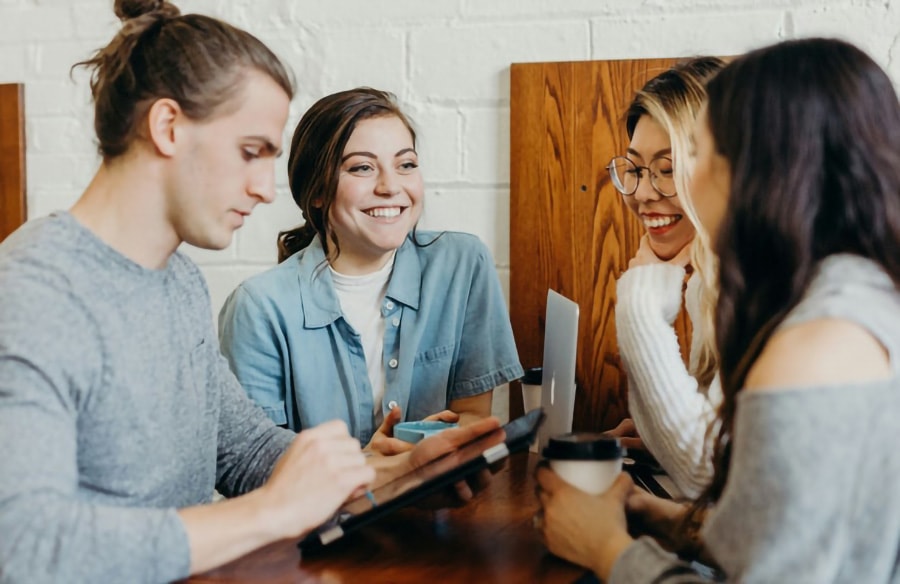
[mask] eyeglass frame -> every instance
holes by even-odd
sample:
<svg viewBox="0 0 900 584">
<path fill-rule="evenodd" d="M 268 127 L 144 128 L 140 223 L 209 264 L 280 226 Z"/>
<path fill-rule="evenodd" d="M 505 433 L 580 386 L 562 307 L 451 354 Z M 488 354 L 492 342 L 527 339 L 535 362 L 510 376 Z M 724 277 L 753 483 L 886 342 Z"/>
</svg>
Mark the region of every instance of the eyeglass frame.
<svg viewBox="0 0 900 584">
<path fill-rule="evenodd" d="M 644 170 L 650 176 L 649 180 L 652 189 L 661 196 L 665 198 L 671 198 L 677 196 L 677 190 L 671 194 L 663 193 L 654 183 L 652 176 L 656 176 L 648 167 L 658 160 L 667 160 L 673 164 L 673 173 L 674 171 L 674 162 L 671 157 L 663 155 L 653 158 L 648 165 L 644 166 L 638 165 L 628 157 L 623 155 L 613 157 L 607 165 L 606 168 L 615 189 L 624 197 L 629 197 L 634 196 L 638 189 L 641 181 L 644 175 Z M 629 193 L 625 193 L 616 186 L 616 180 L 613 176 L 615 172 L 612 167 L 617 159 L 622 159 L 634 166 L 637 171 L 637 179 L 634 190 Z"/>
</svg>

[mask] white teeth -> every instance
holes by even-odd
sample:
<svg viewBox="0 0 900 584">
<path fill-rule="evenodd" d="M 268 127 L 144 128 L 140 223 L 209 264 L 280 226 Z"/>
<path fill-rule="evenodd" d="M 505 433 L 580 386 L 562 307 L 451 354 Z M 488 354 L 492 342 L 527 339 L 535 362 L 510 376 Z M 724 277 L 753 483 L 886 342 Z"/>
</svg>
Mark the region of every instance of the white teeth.
<svg viewBox="0 0 900 584">
<path fill-rule="evenodd" d="M 386 208 L 379 208 L 371 209 L 365 212 L 370 216 L 375 217 L 382 217 L 389 218 L 399 216 L 402 210 L 398 207 L 388 207 Z"/>
<path fill-rule="evenodd" d="M 676 215 L 672 216 L 658 217 L 642 217 L 643 222 L 646 227 L 655 228 L 663 227 L 670 225 L 674 223 L 680 219 L 680 217 Z"/>
</svg>

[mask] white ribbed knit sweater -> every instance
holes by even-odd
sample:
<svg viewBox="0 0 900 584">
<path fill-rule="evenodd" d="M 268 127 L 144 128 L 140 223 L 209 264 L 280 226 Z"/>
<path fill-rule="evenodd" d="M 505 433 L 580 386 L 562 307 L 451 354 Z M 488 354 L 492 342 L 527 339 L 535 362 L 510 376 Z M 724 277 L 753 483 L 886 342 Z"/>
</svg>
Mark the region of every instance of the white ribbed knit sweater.
<svg viewBox="0 0 900 584">
<path fill-rule="evenodd" d="M 616 324 L 619 348 L 629 381 L 629 410 L 644 444 L 656 458 L 685 497 L 695 498 L 712 478 L 711 449 L 706 443 L 707 428 L 714 418 L 722 399 L 718 373 L 708 388 L 700 386 L 683 362 L 673 324 L 681 306 L 685 269 L 679 266 L 662 263 L 638 266 L 627 270 L 617 282 Z M 685 296 L 686 309 L 693 324 L 690 363 L 693 370 L 704 333 L 699 316 L 700 278 L 693 275 L 689 280 Z"/>
</svg>

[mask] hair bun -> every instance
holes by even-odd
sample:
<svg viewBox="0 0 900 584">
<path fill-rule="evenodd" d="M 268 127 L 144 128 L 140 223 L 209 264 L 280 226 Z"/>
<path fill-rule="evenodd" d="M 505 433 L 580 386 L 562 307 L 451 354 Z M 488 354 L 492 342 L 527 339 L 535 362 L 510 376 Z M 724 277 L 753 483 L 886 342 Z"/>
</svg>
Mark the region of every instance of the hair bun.
<svg viewBox="0 0 900 584">
<path fill-rule="evenodd" d="M 180 14 L 178 7 L 166 0 L 115 0 L 114 9 L 115 13 L 120 20 L 125 21 L 142 16 L 146 14 L 154 14 L 163 17 L 174 17 Z"/>
</svg>

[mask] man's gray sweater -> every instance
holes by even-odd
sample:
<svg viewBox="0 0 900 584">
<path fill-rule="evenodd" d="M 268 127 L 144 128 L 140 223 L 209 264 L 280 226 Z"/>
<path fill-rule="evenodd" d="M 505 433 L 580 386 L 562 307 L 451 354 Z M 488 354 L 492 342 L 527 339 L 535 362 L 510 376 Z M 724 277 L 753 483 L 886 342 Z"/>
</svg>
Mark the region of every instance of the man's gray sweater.
<svg viewBox="0 0 900 584">
<path fill-rule="evenodd" d="M 261 485 L 295 434 L 277 428 L 245 395 L 219 352 L 206 285 L 197 267 L 179 252 L 172 256 L 163 270 L 146 270 L 106 245 L 65 212 L 26 224 L 0 246 L 0 470 L 0 582 L 162 582 L 187 577 L 190 563 L 188 539 L 176 509 L 209 502 L 215 486 L 226 495 L 239 495 Z"/>
</svg>

